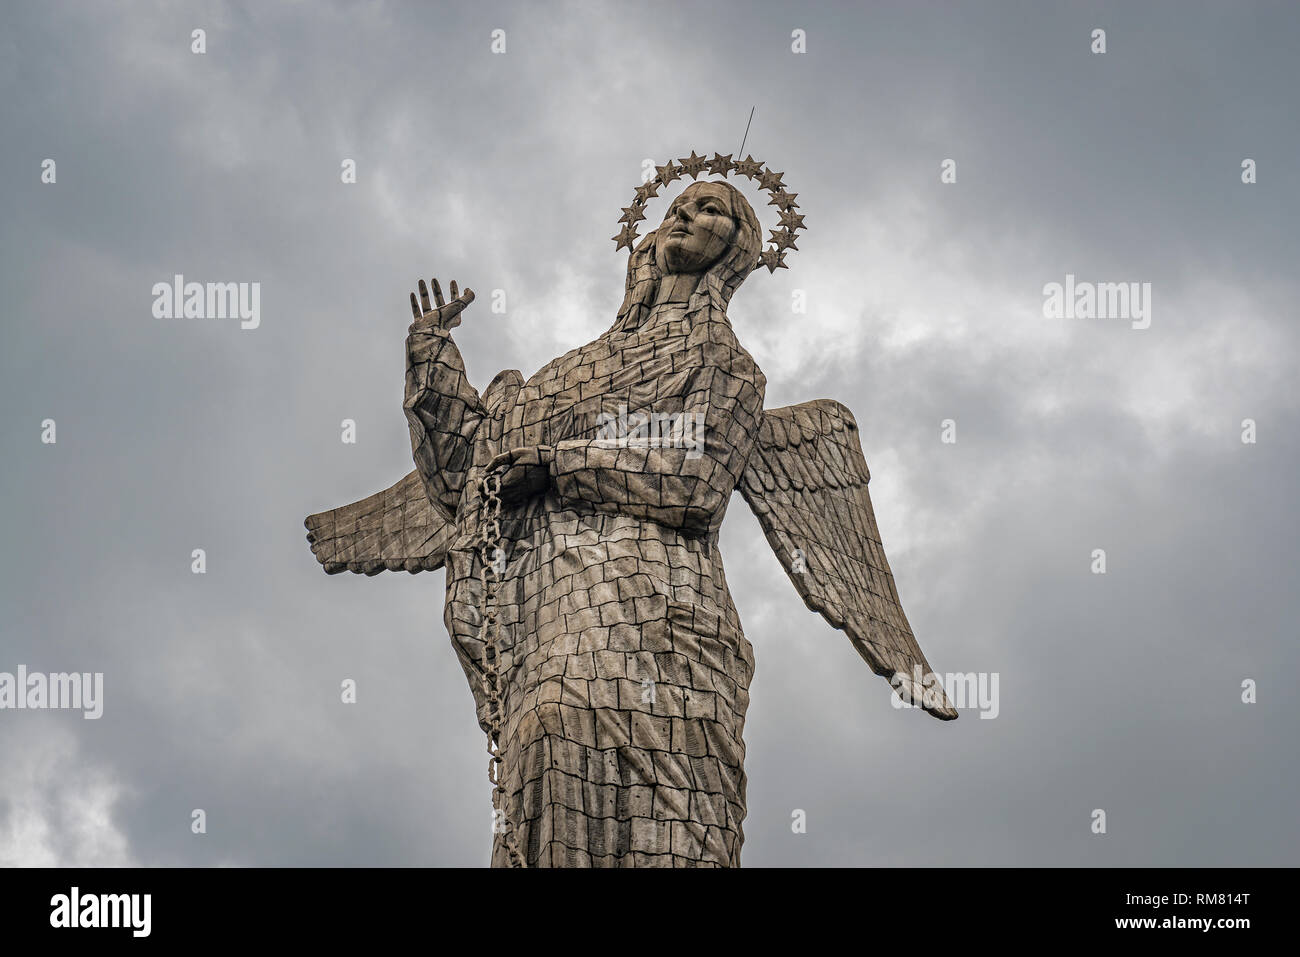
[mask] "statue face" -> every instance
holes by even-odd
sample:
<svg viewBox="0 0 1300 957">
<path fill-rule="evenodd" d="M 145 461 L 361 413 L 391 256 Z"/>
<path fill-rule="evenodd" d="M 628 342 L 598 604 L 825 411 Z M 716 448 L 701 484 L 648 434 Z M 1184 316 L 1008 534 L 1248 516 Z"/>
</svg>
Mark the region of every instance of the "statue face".
<svg viewBox="0 0 1300 957">
<path fill-rule="evenodd" d="M 657 265 L 664 274 L 702 272 L 717 262 L 728 249 L 736 236 L 737 224 L 733 215 L 730 191 L 722 184 L 708 182 L 692 183 L 670 205 L 657 237 Z"/>
</svg>

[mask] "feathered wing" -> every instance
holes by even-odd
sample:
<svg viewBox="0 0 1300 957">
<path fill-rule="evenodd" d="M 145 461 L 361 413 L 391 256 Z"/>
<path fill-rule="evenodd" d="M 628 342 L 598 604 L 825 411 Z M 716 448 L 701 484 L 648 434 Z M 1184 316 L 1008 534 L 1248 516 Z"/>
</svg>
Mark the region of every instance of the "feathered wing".
<svg viewBox="0 0 1300 957">
<path fill-rule="evenodd" d="M 431 501 L 429 491 L 417 468 L 391 487 L 352 504 L 310 516 L 305 520 L 312 551 L 329 575 L 344 571 L 373 575 L 386 570 L 415 572 L 436 570 L 444 565 L 448 546 L 455 533 L 454 523 L 440 507 Z M 499 415 L 512 404 L 524 381 L 519 370 L 504 370 L 494 378 L 482 397 L 483 406 L 490 414 Z"/>
<path fill-rule="evenodd" d="M 412 471 L 393 486 L 352 504 L 310 516 L 305 520 L 312 551 L 329 574 L 345 571 L 373 575 L 386 570 L 415 572 L 436 570 L 444 564 L 447 548 L 455 528 L 430 502 L 418 471 Z"/>
<path fill-rule="evenodd" d="M 758 518 L 768 540 L 807 606 L 843 632 L 875 673 L 889 678 L 902 697 L 944 720 L 958 717 L 938 683 L 930 691 L 915 687 L 916 667 L 924 683 L 931 670 L 904 615 L 881 541 L 867 487 L 870 478 L 854 418 L 847 408 L 833 400 L 820 400 L 764 411 L 757 441 L 738 488 Z"/>
</svg>

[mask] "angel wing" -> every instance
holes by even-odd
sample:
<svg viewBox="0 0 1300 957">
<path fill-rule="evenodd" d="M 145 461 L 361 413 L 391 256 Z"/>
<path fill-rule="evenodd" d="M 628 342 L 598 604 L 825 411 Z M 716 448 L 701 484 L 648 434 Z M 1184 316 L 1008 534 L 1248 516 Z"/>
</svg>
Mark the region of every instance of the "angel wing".
<svg viewBox="0 0 1300 957">
<path fill-rule="evenodd" d="M 947 721 L 958 716 L 939 683 L 925 688 L 931 668 L 915 639 L 901 607 L 890 568 L 885 556 L 867 488 L 870 477 L 852 413 L 837 401 L 821 400 L 764 411 L 757 441 L 738 488 L 758 518 L 768 540 L 806 605 L 848 635 L 853 645 L 875 673 L 889 678 L 902 698 Z"/>
<path fill-rule="evenodd" d="M 308 516 L 305 522 L 312 551 L 329 575 L 344 571 L 373 575 L 386 570 L 413 573 L 441 568 L 455 528 L 430 502 L 418 471 L 413 471 L 391 487 L 352 504 Z"/>
<path fill-rule="evenodd" d="M 312 550 L 328 575 L 344 571 L 373 575 L 386 570 L 414 573 L 441 568 L 445 561 L 447 548 L 455 533 L 454 525 L 433 503 L 417 469 L 411 472 L 390 488 L 349 505 L 309 516 L 305 521 Z M 488 414 L 497 415 L 512 404 L 524 381 L 519 370 L 504 370 L 494 378 L 485 392 L 482 400 Z"/>
</svg>

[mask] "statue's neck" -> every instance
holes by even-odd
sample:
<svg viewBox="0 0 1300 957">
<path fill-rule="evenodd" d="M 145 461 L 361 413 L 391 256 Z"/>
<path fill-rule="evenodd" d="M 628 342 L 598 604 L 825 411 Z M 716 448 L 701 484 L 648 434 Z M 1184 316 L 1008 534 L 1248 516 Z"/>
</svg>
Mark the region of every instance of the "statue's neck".
<svg viewBox="0 0 1300 957">
<path fill-rule="evenodd" d="M 680 273 L 661 276 L 651 310 L 657 310 L 663 307 L 679 306 L 684 307 L 696 291 L 704 273 Z"/>
</svg>

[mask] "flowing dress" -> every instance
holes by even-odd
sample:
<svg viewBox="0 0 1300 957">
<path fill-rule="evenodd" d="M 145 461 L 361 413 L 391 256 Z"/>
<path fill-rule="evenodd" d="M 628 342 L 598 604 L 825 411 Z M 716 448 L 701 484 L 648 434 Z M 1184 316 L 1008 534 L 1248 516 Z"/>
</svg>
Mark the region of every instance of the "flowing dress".
<svg viewBox="0 0 1300 957">
<path fill-rule="evenodd" d="M 515 447 L 553 446 L 556 454 L 547 491 L 501 514 L 507 565 L 499 591 L 505 814 L 529 866 L 737 866 L 745 804 L 743 727 L 754 660 L 728 591 L 718 546 L 718 529 L 750 452 L 762 410 L 765 380 L 721 310 L 678 305 L 649 310 L 640 326 L 616 328 L 547 364 L 526 382 L 516 373 L 502 373 L 482 397 L 468 384 L 461 355 L 446 331 L 414 331 L 408 341 L 407 402 L 416 464 L 431 498 L 455 518 L 457 536 L 447 554 L 445 622 L 477 703 L 480 725 L 487 727 L 481 686 L 480 557 L 474 547 L 481 512 L 477 480 L 495 454 Z M 635 422 L 638 411 L 703 425 L 703 443 L 608 439 L 610 420 Z M 500 833 L 493 846 L 494 867 L 508 861 Z"/>
</svg>

